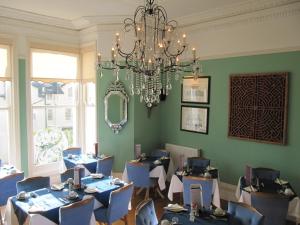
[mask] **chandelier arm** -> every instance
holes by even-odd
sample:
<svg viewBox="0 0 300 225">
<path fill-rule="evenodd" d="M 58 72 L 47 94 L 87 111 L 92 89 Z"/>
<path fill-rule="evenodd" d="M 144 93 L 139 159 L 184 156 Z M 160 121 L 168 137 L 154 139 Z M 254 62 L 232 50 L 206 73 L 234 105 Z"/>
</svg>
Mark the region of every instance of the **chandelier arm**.
<svg viewBox="0 0 300 225">
<path fill-rule="evenodd" d="M 171 57 L 175 57 L 175 58 L 182 54 L 186 48 L 186 46 L 182 46 L 182 49 L 180 50 L 177 49 L 177 54 L 173 54 L 169 52 L 169 45 L 168 47 L 164 49 L 164 51 L 166 55 L 166 56 Z"/>
</svg>

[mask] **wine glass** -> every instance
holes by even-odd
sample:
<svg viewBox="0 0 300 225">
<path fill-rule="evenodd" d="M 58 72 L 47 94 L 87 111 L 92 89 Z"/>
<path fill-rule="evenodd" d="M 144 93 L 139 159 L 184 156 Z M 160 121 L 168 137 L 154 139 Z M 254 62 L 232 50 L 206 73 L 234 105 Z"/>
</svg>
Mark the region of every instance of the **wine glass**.
<svg viewBox="0 0 300 225">
<path fill-rule="evenodd" d="M 171 223 L 172 225 L 177 224 L 178 224 L 179 220 L 179 218 L 177 217 L 172 217 Z"/>
</svg>

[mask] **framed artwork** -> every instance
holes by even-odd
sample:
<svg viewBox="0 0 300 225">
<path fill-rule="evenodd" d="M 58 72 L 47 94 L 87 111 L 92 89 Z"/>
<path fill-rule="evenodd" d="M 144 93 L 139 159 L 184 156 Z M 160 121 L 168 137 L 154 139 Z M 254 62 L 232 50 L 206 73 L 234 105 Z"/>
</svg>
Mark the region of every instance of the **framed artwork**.
<svg viewBox="0 0 300 225">
<path fill-rule="evenodd" d="M 210 96 L 210 77 L 208 76 L 202 76 L 196 79 L 193 78 L 195 77 L 190 76 L 188 77 L 184 77 L 183 79 L 181 95 L 181 102 L 184 103 L 192 103 L 205 104 L 209 104 Z"/>
<path fill-rule="evenodd" d="M 288 72 L 281 72 L 279 73 L 240 74 L 232 75 L 230 77 L 230 88 L 229 123 L 228 136 L 236 138 L 276 144 L 286 144 L 287 128 L 287 124 L 288 88 Z"/>
<path fill-rule="evenodd" d="M 191 106 L 182 105 L 181 108 L 181 122 L 180 129 L 184 131 L 194 132 L 199 133 L 208 134 L 208 129 L 209 111 L 209 107 Z"/>
</svg>

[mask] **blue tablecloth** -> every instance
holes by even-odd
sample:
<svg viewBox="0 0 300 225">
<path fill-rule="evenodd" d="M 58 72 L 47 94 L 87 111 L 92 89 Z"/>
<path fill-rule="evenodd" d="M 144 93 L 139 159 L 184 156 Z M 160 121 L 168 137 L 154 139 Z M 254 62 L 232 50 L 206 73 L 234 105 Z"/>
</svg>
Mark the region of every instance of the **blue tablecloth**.
<svg viewBox="0 0 300 225">
<path fill-rule="evenodd" d="M 74 202 L 82 200 L 83 196 L 85 195 L 84 190 L 77 190 L 78 196 L 75 200 L 71 200 L 67 199 L 68 192 L 67 189 L 60 191 L 53 191 L 49 189 L 41 189 L 33 192 L 38 196 L 36 197 L 30 197 L 23 201 L 16 200 L 16 196 L 12 198 L 12 203 L 14 210 L 19 222 L 19 225 L 23 225 L 29 213 L 29 209 L 31 204 L 37 205 L 41 205 L 44 209 L 38 213 L 52 221 L 59 224 L 59 208 L 64 205 L 67 205 Z M 110 180 L 108 178 L 98 179 L 94 179 L 90 177 L 86 177 L 82 179 L 83 184 L 88 187 L 95 187 L 100 191 L 92 194 L 95 198 L 105 206 L 109 205 L 109 197 L 111 192 L 123 186 L 123 184 L 117 185 L 110 184 Z"/>
<path fill-rule="evenodd" d="M 80 156 L 75 156 L 71 159 L 70 159 L 67 157 L 65 157 L 63 158 L 66 168 L 72 168 L 76 166 L 77 165 L 83 165 L 90 173 L 94 173 L 96 172 L 97 162 L 98 159 L 97 158 L 87 157 L 82 157 L 82 155 L 78 155 Z"/>
<path fill-rule="evenodd" d="M 189 212 L 181 212 L 177 213 L 166 211 L 165 211 L 161 219 L 162 220 L 166 219 L 170 221 L 172 221 L 173 216 L 174 217 L 177 217 L 179 220 L 178 224 L 183 225 L 229 225 L 229 223 L 227 219 L 226 218 L 214 219 L 208 216 L 206 217 L 196 217 L 193 223 L 189 219 Z"/>
</svg>

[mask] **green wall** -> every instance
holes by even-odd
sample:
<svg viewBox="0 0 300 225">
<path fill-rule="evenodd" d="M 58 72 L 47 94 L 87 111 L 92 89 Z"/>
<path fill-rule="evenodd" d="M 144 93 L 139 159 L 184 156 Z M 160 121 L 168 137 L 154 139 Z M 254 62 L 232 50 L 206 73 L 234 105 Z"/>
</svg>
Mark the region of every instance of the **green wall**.
<svg viewBox="0 0 300 225">
<path fill-rule="evenodd" d="M 296 190 L 300 193 L 300 175 L 298 170 L 300 163 L 300 140 L 299 135 L 300 119 L 299 115 L 300 107 L 299 96 L 300 98 L 300 88 L 298 87 L 300 83 L 300 52 L 291 52 L 289 53 L 282 53 L 263 55 L 239 57 L 202 61 L 204 74 L 211 76 L 211 86 L 209 124 L 209 131 L 208 135 L 180 131 L 180 123 L 181 91 L 180 82 L 174 82 L 173 89 L 167 99 L 160 107 L 161 124 L 160 135 L 161 143 L 169 143 L 198 148 L 202 149 L 205 157 L 210 158 L 215 165 L 220 168 L 221 180 L 233 184 L 237 184 L 238 178 L 243 174 L 245 165 L 260 166 L 275 168 L 281 171 L 281 176 L 291 181 Z M 227 137 L 228 126 L 229 84 L 229 75 L 235 73 L 277 72 L 278 71 L 290 71 L 289 82 L 288 134 L 288 142 L 285 146 L 232 139 Z"/>
<path fill-rule="evenodd" d="M 129 82 L 123 79 L 124 77 L 124 71 L 120 71 L 120 79 L 126 87 L 126 91 L 129 96 L 128 115 L 128 121 L 124 128 L 117 134 L 114 134 L 112 130 L 109 128 L 104 119 L 104 98 L 106 90 L 115 79 L 112 75 L 112 71 L 105 71 L 102 78 L 97 77 L 97 100 L 98 106 L 97 110 L 98 120 L 98 141 L 100 144 L 100 154 L 104 153 L 116 156 L 115 157 L 114 166 L 114 172 L 122 172 L 126 162 L 134 158 L 134 148 L 135 144 L 141 144 L 143 152 L 148 152 L 160 144 L 159 135 L 159 116 L 160 116 L 158 107 L 153 109 L 150 118 L 147 117 L 147 110 L 145 106 L 139 102 L 139 98 L 131 96 L 129 94 Z"/>
</svg>

